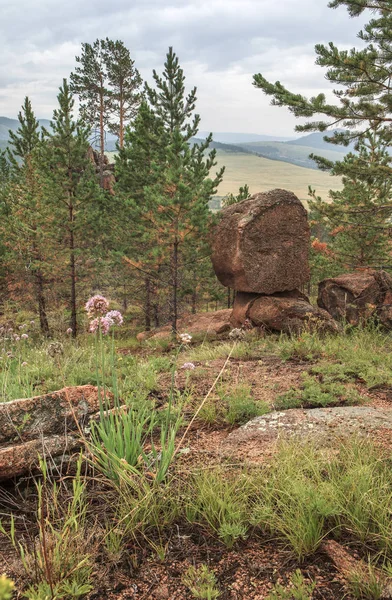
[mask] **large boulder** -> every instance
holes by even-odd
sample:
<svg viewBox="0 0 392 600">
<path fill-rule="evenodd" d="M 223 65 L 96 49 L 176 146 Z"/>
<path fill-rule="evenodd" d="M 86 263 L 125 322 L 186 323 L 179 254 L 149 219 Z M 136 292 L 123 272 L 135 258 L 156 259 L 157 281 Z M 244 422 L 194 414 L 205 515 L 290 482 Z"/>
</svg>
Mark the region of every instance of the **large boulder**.
<svg viewBox="0 0 392 600">
<path fill-rule="evenodd" d="M 334 278 L 326 279 L 319 283 L 318 298 L 318 306 L 327 311 L 334 319 L 343 320 L 352 325 L 356 326 L 375 316 L 388 329 L 392 328 L 392 277 L 384 271 L 366 270 L 342 275 Z"/>
<path fill-rule="evenodd" d="M 239 307 L 234 307 L 231 319 L 231 325 L 238 327 L 244 324 L 245 320 L 250 321 L 252 325 L 271 331 L 290 333 L 298 333 L 305 329 L 315 330 L 325 332 L 338 332 L 338 326 L 327 312 L 317 307 L 312 306 L 305 297 L 298 292 L 290 292 L 292 293 L 269 296 L 260 295 L 250 300 L 247 305 L 243 294 L 239 296 Z"/>
<path fill-rule="evenodd" d="M 243 292 L 270 294 L 296 289 L 309 280 L 309 265 L 308 260 L 310 236 L 307 213 L 300 201 L 293 193 L 285 190 L 276 189 L 265 193 L 257 193 L 248 199 L 228 207 L 222 211 L 220 220 L 214 231 L 212 239 L 212 260 L 215 272 L 220 282 L 225 286 Z"/>
</svg>

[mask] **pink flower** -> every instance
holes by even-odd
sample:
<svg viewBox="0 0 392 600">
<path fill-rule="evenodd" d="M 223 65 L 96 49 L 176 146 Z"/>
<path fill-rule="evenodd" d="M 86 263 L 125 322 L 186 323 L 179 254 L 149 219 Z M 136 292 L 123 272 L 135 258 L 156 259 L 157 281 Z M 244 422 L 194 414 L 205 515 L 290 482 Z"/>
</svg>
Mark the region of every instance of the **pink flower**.
<svg viewBox="0 0 392 600">
<path fill-rule="evenodd" d="M 14 339 L 15 341 L 19 341 L 20 340 L 20 336 L 18 335 L 14 335 Z"/>
<path fill-rule="evenodd" d="M 25 333 L 21 335 L 21 339 L 28 339 L 29 335 L 28 337 L 28 334 Z"/>
<path fill-rule="evenodd" d="M 23 362 L 22 362 L 21 366 L 24 367 L 28 365 L 29 364 L 25 361 Z"/>
<path fill-rule="evenodd" d="M 190 370 L 196 369 L 194 363 L 191 362 L 187 362 L 183 364 L 181 368 L 183 369 Z"/>
<path fill-rule="evenodd" d="M 66 330 L 66 334 L 70 335 L 70 333 L 71 335 L 73 331 L 71 327 L 70 327 Z"/>
<path fill-rule="evenodd" d="M 96 333 L 100 328 L 101 330 L 103 335 L 106 335 L 113 324 L 113 320 L 104 316 L 106 317 L 98 317 L 94 319 L 90 322 L 89 331 L 92 333 Z"/>
<path fill-rule="evenodd" d="M 95 295 L 88 300 L 85 306 L 85 310 L 87 311 L 89 317 L 91 317 L 99 315 L 103 315 L 107 312 L 109 307 L 109 303 L 107 299 L 101 295 Z"/>
<path fill-rule="evenodd" d="M 111 310 L 113 311 L 109 311 L 105 316 L 105 318 L 108 318 L 112 320 L 114 324 L 121 326 L 123 323 L 123 317 L 121 313 L 117 310 Z"/>
</svg>

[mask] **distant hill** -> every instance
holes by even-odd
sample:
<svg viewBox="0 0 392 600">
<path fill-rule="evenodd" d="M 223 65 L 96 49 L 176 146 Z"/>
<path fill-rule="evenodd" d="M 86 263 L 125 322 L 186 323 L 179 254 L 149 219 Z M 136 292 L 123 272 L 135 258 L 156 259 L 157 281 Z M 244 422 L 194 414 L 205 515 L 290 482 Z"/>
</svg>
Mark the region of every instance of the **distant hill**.
<svg viewBox="0 0 392 600">
<path fill-rule="evenodd" d="M 219 132 L 213 132 L 213 137 L 214 141 L 221 143 L 228 144 L 240 144 L 250 142 L 273 141 L 289 141 L 295 139 L 295 136 L 285 136 L 287 137 L 274 136 L 262 135 L 250 133 L 241 133 Z M 210 131 L 199 131 L 197 138 L 205 139 L 209 135 Z"/>
<path fill-rule="evenodd" d="M 229 153 L 231 152 L 236 153 L 254 154 L 253 150 L 249 150 L 244 146 L 240 146 L 233 144 L 229 144 L 223 143 L 213 140 L 210 145 L 209 148 L 223 151 Z M 199 138 L 191 138 L 190 142 L 191 145 L 204 143 L 205 139 L 197 137 Z"/>
<path fill-rule="evenodd" d="M 16 131 L 19 127 L 19 121 L 16 119 L 12 119 L 5 117 L 0 117 L 0 141 L 7 142 L 9 139 L 9 130 Z M 50 130 L 50 121 L 46 119 L 40 119 L 39 122 L 40 126 Z"/>
<path fill-rule="evenodd" d="M 12 119 L 5 117 L 0 117 L 0 149 L 4 149 L 7 145 L 9 138 L 9 130 L 16 131 L 19 127 L 19 121 L 16 119 Z M 106 134 L 106 147 L 107 151 L 116 151 L 117 136 L 116 136 L 108 132 Z M 38 121 L 41 127 L 43 127 L 49 131 L 51 130 L 50 124 L 50 120 L 46 119 L 39 119 Z M 92 139 L 92 146 L 97 148 L 97 145 Z"/>
<path fill-rule="evenodd" d="M 296 145 L 291 142 L 254 142 L 250 143 L 244 143 L 236 147 L 244 149 L 257 155 L 272 160 L 276 160 L 290 163 L 299 166 L 312 169 L 318 169 L 317 165 L 313 160 L 308 157 L 313 153 L 318 154 L 330 160 L 334 161 L 341 160 L 343 156 L 342 153 L 335 150 L 336 146 L 326 144 L 327 148 L 318 148 L 302 145 Z"/>
<path fill-rule="evenodd" d="M 324 141 L 324 137 L 329 137 L 333 135 L 333 131 L 329 132 L 314 132 L 310 134 L 291 141 L 290 142 L 291 145 L 304 146 L 319 150 L 331 150 L 345 154 L 354 149 L 354 143 L 346 147 L 329 143 Z M 344 131 L 342 130 L 336 130 L 339 131 Z"/>
</svg>

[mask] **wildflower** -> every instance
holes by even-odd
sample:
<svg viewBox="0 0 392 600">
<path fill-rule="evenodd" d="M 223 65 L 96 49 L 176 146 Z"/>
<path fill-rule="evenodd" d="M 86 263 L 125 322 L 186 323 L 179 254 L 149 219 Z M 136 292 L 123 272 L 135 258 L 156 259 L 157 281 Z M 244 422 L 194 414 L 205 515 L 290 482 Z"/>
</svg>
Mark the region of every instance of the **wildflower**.
<svg viewBox="0 0 392 600">
<path fill-rule="evenodd" d="M 22 362 L 21 366 L 24 367 L 25 367 L 29 364 L 25 361 L 23 362 Z"/>
<path fill-rule="evenodd" d="M 30 323 L 31 325 L 35 325 L 35 321 L 33 320 L 31 320 Z"/>
<path fill-rule="evenodd" d="M 123 317 L 119 310 L 113 310 L 111 311 L 109 311 L 105 316 L 105 318 L 108 318 L 112 320 L 114 324 L 121 326 L 123 323 Z"/>
<path fill-rule="evenodd" d="M 28 339 L 29 335 L 28 337 L 28 334 L 25 333 L 21 335 L 21 339 Z"/>
<path fill-rule="evenodd" d="M 106 316 L 104 317 L 98 317 L 94 319 L 90 322 L 89 331 L 92 333 L 96 333 L 100 328 L 103 335 L 106 335 L 114 321 Z"/>
<path fill-rule="evenodd" d="M 100 315 L 104 315 L 108 310 L 109 306 L 109 302 L 104 296 L 100 295 L 95 295 L 90 298 L 85 305 L 85 309 L 89 317 Z"/>
<path fill-rule="evenodd" d="M 20 336 L 18 335 L 14 335 L 13 337 L 14 341 L 18 342 L 20 340 Z"/>
<path fill-rule="evenodd" d="M 194 363 L 190 362 L 187 362 L 182 365 L 181 369 L 191 370 L 195 369 L 195 367 Z"/>
<path fill-rule="evenodd" d="M 189 344 L 191 343 L 192 337 L 191 335 L 187 333 L 182 333 L 184 334 L 180 334 L 179 337 L 180 342 L 184 344 Z"/>
<path fill-rule="evenodd" d="M 71 327 L 69 327 L 68 329 L 67 327 L 66 334 L 68 335 L 72 334 L 73 331 Z"/>
<path fill-rule="evenodd" d="M 26 328 L 28 326 L 25 324 L 23 324 L 19 326 L 19 330 L 22 330 Z"/>
</svg>

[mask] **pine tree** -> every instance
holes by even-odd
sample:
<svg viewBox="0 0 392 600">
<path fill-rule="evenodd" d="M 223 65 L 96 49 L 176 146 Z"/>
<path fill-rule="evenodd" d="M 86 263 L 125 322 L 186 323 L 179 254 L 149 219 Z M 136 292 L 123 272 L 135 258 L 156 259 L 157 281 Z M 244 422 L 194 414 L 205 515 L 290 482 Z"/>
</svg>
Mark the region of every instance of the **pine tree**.
<svg viewBox="0 0 392 600">
<path fill-rule="evenodd" d="M 328 127 L 343 126 L 347 131 L 338 131 L 326 140 L 332 143 L 348 145 L 352 139 L 356 139 L 377 125 L 379 134 L 385 142 L 390 142 L 392 138 L 390 126 L 392 119 L 392 89 L 390 85 L 392 74 L 392 8 L 389 0 L 332 0 L 329 5 L 332 9 L 344 5 L 352 17 L 358 16 L 369 9 L 374 16 L 357 35 L 366 45 L 362 49 L 340 50 L 331 42 L 327 45 L 319 44 L 315 46 L 316 64 L 327 69 L 326 78 L 330 83 L 339 87 L 333 91 L 337 104 L 328 103 L 324 94 L 319 94 L 312 98 L 290 92 L 279 81 L 273 84 L 260 74 L 254 75 L 254 85 L 263 90 L 265 94 L 272 96 L 272 105 L 285 106 L 297 117 L 309 118 L 319 114 L 324 116 L 325 120 L 312 121 L 296 127 L 296 131 L 326 131 Z M 361 127 L 365 128 L 360 130 L 352 130 Z"/>
<path fill-rule="evenodd" d="M 379 137 L 376 130 L 366 134 L 359 142 L 358 153 L 348 153 L 342 161 L 332 162 L 324 158 L 311 155 L 322 170 L 329 171 L 332 175 L 342 177 L 344 188 L 340 191 L 330 191 L 331 204 L 324 202 L 316 194 L 315 190 L 309 190 L 313 200 L 310 204 L 313 219 L 324 226 L 329 236 L 329 244 L 337 260 L 346 267 L 369 266 L 380 266 L 387 260 L 389 249 L 389 240 L 392 230 L 392 181 L 388 174 L 390 163 L 388 149 Z"/>
<path fill-rule="evenodd" d="M 365 45 L 362 49 L 340 50 L 331 42 L 327 45 L 318 44 L 315 48 L 317 57 L 316 64 L 327 68 L 326 79 L 337 87 L 333 92 L 337 103 L 328 103 L 324 94 L 320 94 L 310 99 L 287 90 L 280 82 L 270 83 L 260 74 L 254 75 L 254 85 L 273 97 L 272 104 L 287 107 L 297 117 L 309 118 L 322 114 L 323 120 L 310 121 L 296 127 L 297 131 L 325 131 L 329 128 L 340 126 L 346 129 L 334 131 L 330 137 L 323 137 L 327 142 L 347 146 L 352 140 L 356 140 L 355 149 L 357 154 L 349 153 L 344 160 L 334 164 L 320 157 L 310 155 L 319 167 L 343 178 L 344 189 L 340 192 L 329 191 L 332 202 L 329 206 L 324 206 L 317 197 L 315 190 L 310 192 L 313 198 L 313 215 L 323 221 L 331 237 L 331 243 L 340 261 L 352 266 L 376 263 L 385 259 L 388 251 L 392 195 L 389 180 L 392 174 L 392 158 L 387 150 L 392 141 L 392 89 L 390 84 L 392 76 L 392 10 L 389 0 L 333 0 L 328 4 L 332 9 L 344 5 L 352 17 L 359 16 L 368 8 L 373 16 L 358 35 Z"/>
<path fill-rule="evenodd" d="M 118 185 L 124 195 L 128 195 L 133 223 L 132 227 L 138 243 L 129 249 L 127 256 L 129 263 L 145 277 L 145 311 L 147 315 L 156 313 L 157 306 L 152 306 L 151 299 L 162 294 L 164 288 L 169 288 L 170 294 L 168 302 L 173 333 L 177 330 L 179 296 L 182 283 L 186 285 L 185 276 L 186 268 L 192 271 L 196 256 L 203 244 L 212 218 L 208 203 L 223 175 L 223 168 L 211 180 L 210 172 L 216 164 L 215 151 L 208 152 L 211 136 L 201 145 L 190 146 L 190 139 L 197 134 L 200 117 L 194 114 L 196 98 L 196 89 L 185 95 L 185 78 L 176 55 L 170 47 L 162 76 L 153 71 L 155 87 L 146 86 L 146 95 L 149 105 L 142 103 L 132 131 L 127 131 L 124 147 L 117 160 Z"/>
<path fill-rule="evenodd" d="M 25 282 L 26 272 L 31 274 L 34 285 L 40 323 L 41 332 L 45 335 L 49 335 L 49 325 L 47 315 L 45 291 L 48 276 L 50 272 L 50 253 L 48 249 L 49 239 L 47 234 L 49 219 L 44 202 L 42 181 L 38 171 L 36 155 L 40 144 L 39 124 L 33 112 L 30 100 L 26 97 L 18 118 L 20 125 L 16 132 L 9 131 L 10 145 L 6 154 L 12 168 L 5 167 L 3 162 L 3 169 L 7 169 L 10 179 L 6 188 L 3 192 L 3 220 L 2 225 L 8 259 L 13 266 L 10 270 L 16 273 L 19 268 L 23 273 L 22 277 Z"/>
<path fill-rule="evenodd" d="M 71 88 L 72 92 L 78 95 L 80 102 L 80 113 L 83 120 L 91 129 L 96 131 L 99 151 L 100 185 L 103 186 L 104 159 L 105 153 L 105 127 L 109 124 L 111 93 L 108 86 L 108 79 L 105 58 L 105 50 L 103 46 L 103 41 L 97 39 L 92 45 L 87 43 L 82 43 L 82 52 L 80 57 L 76 57 L 76 61 L 79 65 L 71 75 Z"/>
<path fill-rule="evenodd" d="M 173 335 L 177 332 L 178 309 L 178 294 L 184 267 L 183 258 L 185 246 L 206 236 L 212 219 L 208 204 L 222 178 L 224 169 L 220 170 L 212 180 L 209 173 L 216 164 L 216 150 L 207 152 L 212 140 L 212 134 L 202 144 L 190 146 L 190 139 L 197 135 L 200 116 L 194 113 L 196 98 L 196 87 L 187 96 L 185 92 L 185 77 L 173 48 L 169 48 L 162 76 L 153 71 L 155 87 L 146 86 L 147 95 L 153 113 L 161 121 L 162 129 L 160 146 L 165 149 L 165 159 L 158 167 L 157 182 L 145 189 L 146 199 L 151 209 L 154 228 L 160 232 L 161 246 L 167 254 L 169 273 L 169 284 L 171 288 L 171 322 Z"/>
<path fill-rule="evenodd" d="M 8 159 L 15 171 L 17 171 L 26 164 L 26 161 L 38 144 L 40 139 L 39 131 L 40 127 L 33 111 L 30 99 L 26 97 L 22 106 L 22 110 L 18 113 L 19 127 L 16 132 L 9 130 L 9 145 L 6 151 Z"/>
<path fill-rule="evenodd" d="M 88 227 L 93 214 L 92 204 L 94 200 L 99 203 L 100 192 L 95 181 L 95 174 L 88 156 L 88 144 L 89 129 L 81 119 L 74 121 L 73 113 L 74 107 L 74 101 L 66 79 L 64 79 L 58 95 L 58 108 L 54 111 L 51 123 L 51 133 L 45 132 L 45 144 L 42 149 L 41 156 L 41 168 L 42 174 L 45 178 L 45 190 L 46 196 L 51 205 L 55 222 L 57 226 L 67 267 L 70 292 L 70 307 L 72 335 L 76 338 L 77 332 L 77 260 L 88 236 Z"/>
<path fill-rule="evenodd" d="M 240 187 L 237 195 L 235 195 L 231 193 L 227 194 L 222 200 L 222 207 L 227 207 L 233 204 L 235 204 L 242 201 L 243 200 L 250 198 L 249 187 L 246 183 L 245 185 Z"/>
<path fill-rule="evenodd" d="M 131 59 L 129 50 L 125 46 L 123 42 L 119 40 L 113 41 L 107 38 L 101 42 L 104 54 L 108 82 L 110 89 L 109 109 L 111 119 L 108 127 L 111 132 L 118 136 L 119 149 L 123 148 L 125 127 L 135 119 L 142 96 L 141 90 L 142 80 L 133 60 Z"/>
<path fill-rule="evenodd" d="M 143 280 L 144 292 L 144 304 L 145 326 L 146 330 L 150 330 L 153 320 L 155 325 L 159 324 L 159 305 L 158 301 L 161 271 L 164 258 L 160 244 L 159 229 L 152 226 L 153 211 L 145 192 L 147 188 L 156 185 L 160 176 L 159 166 L 165 161 L 165 149 L 161 143 L 163 132 L 162 124 L 149 107 L 146 101 L 142 101 L 132 128 L 128 127 L 125 133 L 125 142 L 115 158 L 116 162 L 117 192 L 123 199 L 123 206 L 121 211 L 122 231 L 122 252 L 137 268 Z"/>
</svg>

